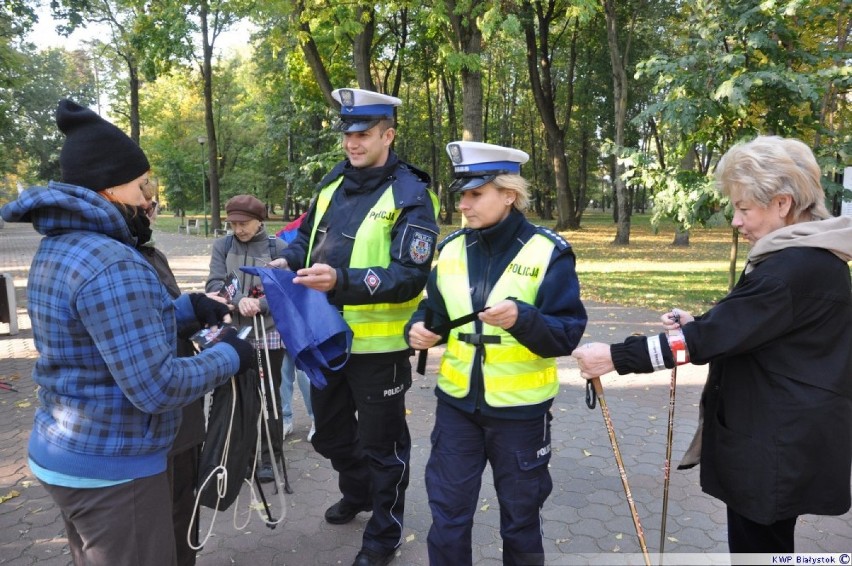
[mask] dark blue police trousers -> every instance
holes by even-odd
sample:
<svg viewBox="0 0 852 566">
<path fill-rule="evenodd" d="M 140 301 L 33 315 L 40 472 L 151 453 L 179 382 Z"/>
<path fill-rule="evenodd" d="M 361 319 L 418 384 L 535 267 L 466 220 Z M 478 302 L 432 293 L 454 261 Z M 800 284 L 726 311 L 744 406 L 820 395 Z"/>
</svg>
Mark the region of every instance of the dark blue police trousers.
<svg viewBox="0 0 852 566">
<path fill-rule="evenodd" d="M 471 414 L 457 409 L 439 398 L 431 440 L 432 447 L 425 473 L 425 480 L 432 517 L 432 523 L 427 540 L 430 566 L 472 564 L 471 532 L 478 503 L 482 475 L 487 462 L 491 465 L 500 513 L 500 531 L 503 542 L 503 562 L 507 565 L 544 564 L 540 509 L 552 490 L 552 482 L 548 469 L 550 457 L 550 412 L 536 419 L 514 420 L 482 416 L 479 412 Z"/>
<path fill-rule="evenodd" d="M 405 392 L 411 387 L 411 367 L 408 351 L 380 354 L 353 354 L 342 368 L 336 371 L 323 371 L 328 384 L 322 389 L 311 386 L 311 401 L 317 429 L 311 443 L 319 453 L 330 460 L 333 468 L 339 473 L 339 487 L 345 501 L 356 506 L 372 506 L 372 516 L 365 528 L 362 547 L 385 555 L 401 544 L 406 490 L 409 482 L 409 466 L 411 441 L 405 415 Z"/>
</svg>

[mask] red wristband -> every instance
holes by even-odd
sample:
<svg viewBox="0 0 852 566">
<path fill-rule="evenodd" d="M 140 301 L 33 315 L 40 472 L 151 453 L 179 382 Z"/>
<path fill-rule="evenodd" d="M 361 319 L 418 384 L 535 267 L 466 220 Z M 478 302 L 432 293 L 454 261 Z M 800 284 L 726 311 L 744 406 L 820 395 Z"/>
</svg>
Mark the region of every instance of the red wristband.
<svg viewBox="0 0 852 566">
<path fill-rule="evenodd" d="M 668 343 L 670 348 L 676 365 L 682 365 L 690 362 L 689 352 L 687 348 L 684 335 L 680 332 L 678 332 L 667 335 Z"/>
</svg>

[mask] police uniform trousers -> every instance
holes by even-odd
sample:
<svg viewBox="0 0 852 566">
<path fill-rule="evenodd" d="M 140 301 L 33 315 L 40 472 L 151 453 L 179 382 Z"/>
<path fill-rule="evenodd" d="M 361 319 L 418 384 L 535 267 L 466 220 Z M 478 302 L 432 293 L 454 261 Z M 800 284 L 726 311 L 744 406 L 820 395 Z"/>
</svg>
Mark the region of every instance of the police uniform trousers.
<svg viewBox="0 0 852 566">
<path fill-rule="evenodd" d="M 402 538 L 405 491 L 409 482 L 410 436 L 405 416 L 405 393 L 411 386 L 411 366 L 407 351 L 379 354 L 353 354 L 340 370 L 323 372 L 328 383 L 322 390 L 311 386 L 311 399 L 317 430 L 312 440 L 313 447 L 329 460 L 339 475 L 339 488 L 345 501 L 355 507 L 372 507 L 372 515 L 365 528 L 362 548 L 385 554 L 399 546 Z"/>
<path fill-rule="evenodd" d="M 432 448 L 425 472 L 425 482 L 433 521 L 427 539 L 430 566 L 456 566 L 472 564 L 471 530 L 478 503 L 482 475 L 487 462 L 491 465 L 500 510 L 500 531 L 503 542 L 503 563 L 509 565 L 544 565 L 540 509 L 552 490 L 552 482 L 548 469 L 550 457 L 550 412 L 535 419 L 513 420 L 483 416 L 480 412 L 466 413 L 438 398 L 435 424 L 431 437 Z"/>
</svg>

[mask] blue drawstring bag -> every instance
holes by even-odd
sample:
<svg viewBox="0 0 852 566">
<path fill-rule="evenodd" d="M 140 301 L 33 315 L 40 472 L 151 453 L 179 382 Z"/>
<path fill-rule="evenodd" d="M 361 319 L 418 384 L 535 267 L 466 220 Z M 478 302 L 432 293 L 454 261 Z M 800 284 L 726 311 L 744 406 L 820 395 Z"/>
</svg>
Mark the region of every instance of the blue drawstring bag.
<svg viewBox="0 0 852 566">
<path fill-rule="evenodd" d="M 343 366 L 348 359 L 351 349 L 353 333 L 337 309 L 329 303 L 324 293 L 292 282 L 296 273 L 287 270 L 245 266 L 240 268 L 244 273 L 260 276 L 266 298 L 277 329 L 287 350 L 294 360 L 296 367 L 305 372 L 314 386 L 322 390 L 327 383 L 321 369 L 336 370 Z"/>
</svg>

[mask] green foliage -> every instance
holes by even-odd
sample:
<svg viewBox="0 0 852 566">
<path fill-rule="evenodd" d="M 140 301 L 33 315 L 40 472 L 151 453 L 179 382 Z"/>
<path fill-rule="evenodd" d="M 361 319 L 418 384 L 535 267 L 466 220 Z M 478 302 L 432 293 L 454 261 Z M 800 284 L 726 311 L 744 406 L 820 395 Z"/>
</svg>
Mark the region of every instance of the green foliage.
<svg viewBox="0 0 852 566">
<path fill-rule="evenodd" d="M 613 84 L 605 24 L 600 0 L 530 0 L 531 14 L 554 17 L 534 19 L 534 36 L 542 40 L 541 22 L 548 21 L 548 42 L 533 64 L 547 67 L 550 82 L 541 90 L 552 98 L 554 129 L 545 131 L 545 115 L 534 101 L 520 3 L 485 0 L 440 0 L 426 4 L 403 0 L 382 3 L 205 0 L 216 31 L 248 17 L 257 27 L 245 56 L 215 54 L 212 108 L 220 148 L 217 163 L 222 201 L 235 192 L 250 192 L 277 205 L 308 202 L 316 183 L 342 155 L 338 135 L 328 128 L 335 114 L 301 48 L 307 39 L 313 40 L 331 88 L 356 85 L 354 42 L 373 25 L 368 52 L 370 78 L 379 88 L 403 98 L 395 147 L 402 157 L 435 175 L 435 188 L 446 186 L 450 171 L 444 145 L 463 134 L 462 76 L 473 70 L 482 73 L 482 141 L 520 147 L 532 156 L 523 173 L 533 182 L 536 210 L 546 217 L 555 207 L 557 180 L 571 189 L 578 223 L 588 200 L 607 199 L 618 156 L 637 208 L 646 190 L 654 205 L 653 224 L 663 230 L 670 222 L 685 230 L 725 216 L 708 177 L 718 157 L 735 142 L 763 132 L 794 136 L 813 146 L 823 168 L 827 195 L 837 201 L 841 188 L 834 176 L 852 162 L 851 75 L 848 52 L 848 0 L 697 0 L 690 2 L 625 0 L 616 3 L 621 48 L 625 50 L 629 86 L 623 147 L 614 148 Z M 94 82 L 106 115 L 126 129 L 133 99 L 129 72 L 139 70 L 141 139 L 168 200 L 186 209 L 201 209 L 201 150 L 196 137 L 206 134 L 198 57 L 198 14 L 202 1 L 60 0 L 52 3 L 65 31 L 110 16 L 116 25 L 80 54 L 35 53 L 17 43 L 21 32 L 31 25 L 33 1 L 11 0 L 0 4 L 0 173 L 34 182 L 56 176 L 55 158 L 61 139 L 51 118 L 58 97 L 72 95 L 84 103 L 96 103 Z M 558 180 L 548 141 L 561 134 L 567 169 Z M 464 48 L 465 32 L 482 33 L 481 54 Z"/>
<path fill-rule="evenodd" d="M 93 103 L 95 99 L 95 86 L 88 58 L 83 51 L 70 52 L 60 49 L 50 49 L 42 52 L 29 54 L 24 60 L 22 72 L 27 79 L 18 86 L 11 111 L 15 117 L 13 127 L 16 132 L 14 139 L 4 140 L 0 138 L 20 161 L 17 170 L 27 184 L 41 183 L 60 179 L 58 156 L 63 137 L 56 127 L 55 112 L 58 101 L 63 98 L 70 98 L 84 105 Z"/>
<path fill-rule="evenodd" d="M 706 175 L 694 171 L 668 170 L 654 176 L 653 184 L 658 189 L 654 191 L 652 225 L 656 230 L 663 219 L 673 220 L 682 232 L 689 230 L 695 225 L 705 226 L 724 204 L 724 200 L 715 188 L 713 180 Z"/>
</svg>

